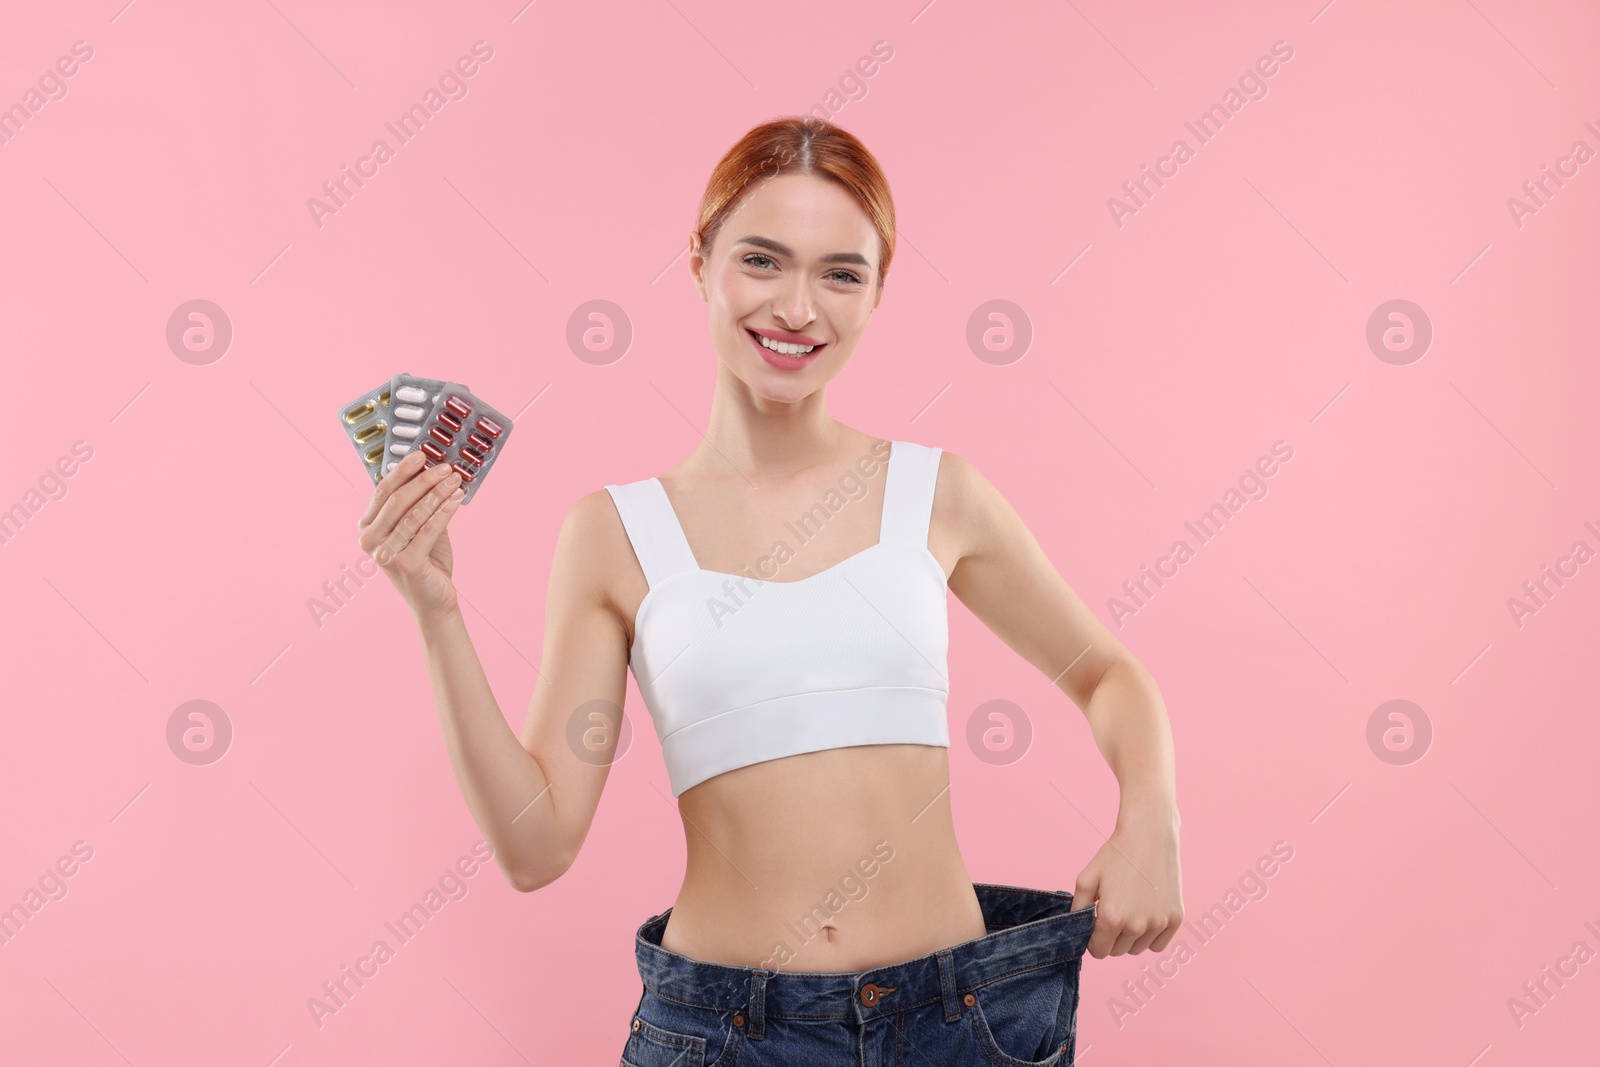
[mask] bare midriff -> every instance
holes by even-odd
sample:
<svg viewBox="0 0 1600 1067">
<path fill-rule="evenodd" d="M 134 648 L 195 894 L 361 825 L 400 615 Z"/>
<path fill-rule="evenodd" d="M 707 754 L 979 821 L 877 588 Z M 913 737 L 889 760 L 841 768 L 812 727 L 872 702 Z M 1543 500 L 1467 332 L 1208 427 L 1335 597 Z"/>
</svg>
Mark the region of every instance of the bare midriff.
<svg viewBox="0 0 1600 1067">
<path fill-rule="evenodd" d="M 678 798 L 687 844 L 686 876 L 662 936 L 662 947 L 699 961 L 791 972 L 852 972 L 909 960 L 986 934 L 984 920 L 953 832 L 946 747 L 895 744 L 844 747 L 770 760 L 721 774 L 687 790 Z"/>
</svg>

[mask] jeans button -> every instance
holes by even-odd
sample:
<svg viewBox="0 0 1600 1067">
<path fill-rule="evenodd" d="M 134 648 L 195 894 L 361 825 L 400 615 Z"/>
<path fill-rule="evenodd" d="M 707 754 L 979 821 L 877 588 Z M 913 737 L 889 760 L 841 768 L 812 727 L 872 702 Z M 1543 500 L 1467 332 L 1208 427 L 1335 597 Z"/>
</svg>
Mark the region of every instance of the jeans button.
<svg viewBox="0 0 1600 1067">
<path fill-rule="evenodd" d="M 870 1007 L 876 1004 L 879 1000 L 895 991 L 896 987 L 881 987 L 875 983 L 869 982 L 861 988 L 860 999 L 863 1004 Z"/>
<path fill-rule="evenodd" d="M 736 1014 L 733 1018 L 733 1025 L 737 1027 L 743 1027 L 745 1020 L 743 1014 Z"/>
<path fill-rule="evenodd" d="M 639 1031 L 641 1024 L 639 1019 L 635 1018 L 632 1023 L 632 1030 L 635 1032 Z"/>
</svg>

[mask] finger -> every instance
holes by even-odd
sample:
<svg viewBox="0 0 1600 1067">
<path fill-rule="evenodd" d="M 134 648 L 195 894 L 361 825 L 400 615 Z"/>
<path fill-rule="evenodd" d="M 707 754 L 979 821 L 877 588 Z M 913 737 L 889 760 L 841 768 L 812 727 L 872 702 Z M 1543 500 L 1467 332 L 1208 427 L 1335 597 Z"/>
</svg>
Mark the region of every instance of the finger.
<svg viewBox="0 0 1600 1067">
<path fill-rule="evenodd" d="M 414 470 L 411 477 L 398 482 L 381 505 L 374 520 L 374 526 L 383 529 L 390 527 L 440 480 L 446 478 L 454 468 L 447 464 L 437 464 L 427 468 L 425 460 L 418 460 L 419 465 L 427 469 Z M 420 452 L 412 454 L 421 456 Z"/>
<path fill-rule="evenodd" d="M 374 558 L 382 567 L 397 559 L 428 520 L 460 482 L 460 475 L 452 469 L 445 468 L 449 473 L 441 479 L 430 479 L 437 482 L 400 517 L 393 530 L 379 546 Z M 429 476 L 435 473 L 436 468 L 428 471 Z"/>
<path fill-rule="evenodd" d="M 1104 958 L 1112 953 L 1120 932 L 1120 926 L 1114 924 L 1112 920 L 1097 912 L 1087 951 L 1095 958 Z"/>
<path fill-rule="evenodd" d="M 1075 885 L 1070 911 L 1082 910 L 1092 905 L 1098 897 L 1100 879 L 1098 872 L 1090 868 L 1086 868 L 1079 875 Z"/>
<path fill-rule="evenodd" d="M 1181 920 L 1176 920 L 1169 923 L 1164 929 L 1150 944 L 1151 951 L 1158 953 L 1163 952 L 1174 937 L 1181 925 Z"/>
<path fill-rule="evenodd" d="M 367 531 L 383 545 L 387 545 L 390 553 L 398 553 L 431 511 L 431 507 L 407 529 L 402 531 L 399 527 L 404 517 L 439 484 L 457 475 L 450 464 L 437 464 L 416 474 L 409 480 L 397 486 L 379 510 Z"/>
<path fill-rule="evenodd" d="M 1085 910 L 1096 905 L 1099 888 L 1099 875 L 1092 865 L 1080 873 L 1074 889 L 1070 912 Z M 1086 950 L 1095 958 L 1103 958 L 1114 940 L 1116 931 L 1110 928 L 1104 916 L 1097 911 L 1093 923 L 1090 940 Z"/>
<path fill-rule="evenodd" d="M 391 535 L 380 548 L 386 560 L 414 561 L 422 557 L 415 553 L 406 554 L 419 532 L 460 483 L 460 475 L 452 470 L 430 489 L 399 518 Z"/>
<path fill-rule="evenodd" d="M 424 458 L 420 452 L 415 452 L 403 459 L 380 480 L 358 524 L 361 548 L 374 556 L 380 544 L 390 533 L 399 512 L 393 509 L 385 510 L 398 493 L 413 482 L 417 475 L 423 473 Z"/>
<path fill-rule="evenodd" d="M 399 487 L 411 479 L 422 467 L 423 454 L 418 450 L 409 454 L 380 479 L 367 508 L 361 517 L 358 525 L 365 527 L 373 521 L 382 506 Z"/>
<path fill-rule="evenodd" d="M 1125 925 L 1119 932 L 1109 952 L 1111 956 L 1126 954 L 1142 932 Z"/>
<path fill-rule="evenodd" d="M 1158 923 L 1152 925 L 1132 943 L 1129 949 L 1129 953 L 1136 954 L 1146 951 L 1157 938 L 1166 932 L 1167 926 Z"/>
<path fill-rule="evenodd" d="M 412 553 L 425 557 L 430 554 L 435 543 L 447 526 L 450 519 L 460 506 L 465 494 L 464 488 L 458 484 L 422 525 L 403 552 Z"/>
</svg>

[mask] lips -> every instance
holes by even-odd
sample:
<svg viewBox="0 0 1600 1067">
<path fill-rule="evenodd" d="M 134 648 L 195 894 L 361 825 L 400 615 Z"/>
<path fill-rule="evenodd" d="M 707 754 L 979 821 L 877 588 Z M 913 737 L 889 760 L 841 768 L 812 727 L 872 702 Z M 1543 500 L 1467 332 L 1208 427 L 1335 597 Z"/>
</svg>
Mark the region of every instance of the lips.
<svg viewBox="0 0 1600 1067">
<path fill-rule="evenodd" d="M 790 334 L 786 336 L 778 336 L 779 331 L 768 331 L 764 333 L 753 329 L 746 329 L 759 341 L 764 340 L 776 343 L 794 345 L 805 347 L 818 348 L 822 346 L 822 342 L 819 342 L 804 334 Z"/>
<path fill-rule="evenodd" d="M 787 356 L 770 349 L 761 343 L 760 335 L 747 328 L 746 333 L 750 337 L 752 346 L 767 364 L 781 370 L 792 371 L 802 369 L 810 364 L 825 348 L 824 344 L 815 345 L 811 352 L 801 356 Z"/>
</svg>

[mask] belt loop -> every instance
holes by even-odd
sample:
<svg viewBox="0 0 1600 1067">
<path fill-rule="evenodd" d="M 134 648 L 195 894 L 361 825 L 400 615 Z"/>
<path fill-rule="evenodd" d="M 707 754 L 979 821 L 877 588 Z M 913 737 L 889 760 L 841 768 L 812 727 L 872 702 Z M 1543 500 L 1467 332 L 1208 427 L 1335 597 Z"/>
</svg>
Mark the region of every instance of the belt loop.
<svg viewBox="0 0 1600 1067">
<path fill-rule="evenodd" d="M 944 949 L 937 952 L 940 975 L 941 997 L 945 1010 L 945 1022 L 951 1022 L 958 1020 L 961 1014 L 958 1000 L 952 950 Z"/>
<path fill-rule="evenodd" d="M 768 974 L 765 970 L 754 970 L 750 980 L 751 989 L 748 1024 L 746 1036 L 752 1039 L 761 1039 L 764 1035 L 764 995 Z"/>
</svg>

